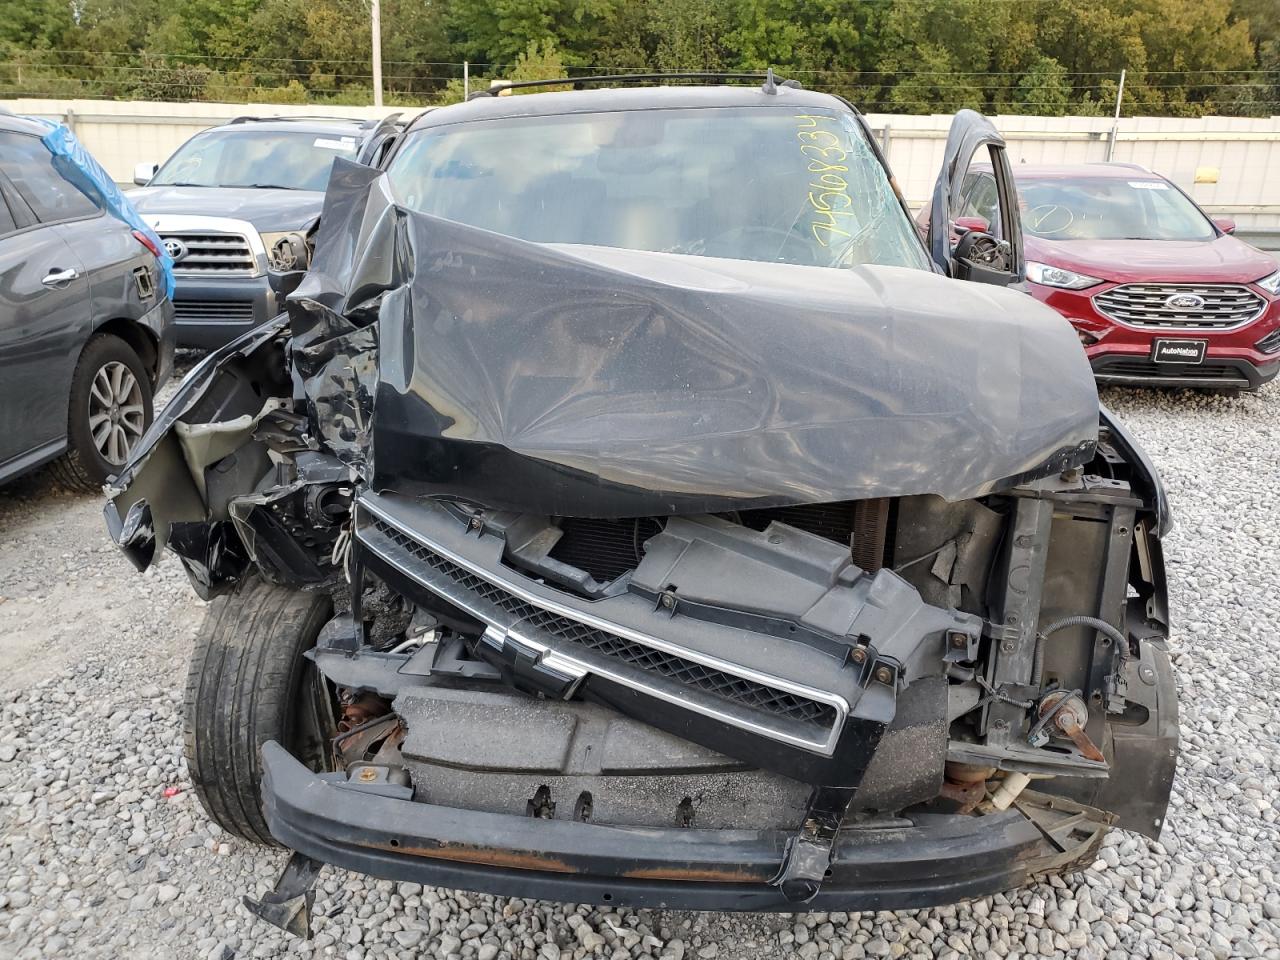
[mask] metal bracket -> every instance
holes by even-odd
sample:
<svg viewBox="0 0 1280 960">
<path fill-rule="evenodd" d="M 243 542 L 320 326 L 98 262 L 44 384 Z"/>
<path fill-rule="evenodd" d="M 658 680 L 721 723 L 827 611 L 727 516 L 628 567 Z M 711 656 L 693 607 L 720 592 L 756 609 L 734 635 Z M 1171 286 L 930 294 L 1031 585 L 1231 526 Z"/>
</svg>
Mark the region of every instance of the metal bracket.
<svg viewBox="0 0 1280 960">
<path fill-rule="evenodd" d="M 778 887 L 788 901 L 798 904 L 811 902 L 819 891 L 832 862 L 835 840 L 844 817 L 855 795 L 855 788 L 814 787 L 809 799 L 805 819 L 799 832 L 789 840 L 779 872 L 769 881 L 770 885 Z"/>
<path fill-rule="evenodd" d="M 272 890 L 259 900 L 247 895 L 242 897 L 242 903 L 250 913 L 292 935 L 305 939 L 310 937 L 310 919 L 315 897 L 315 885 L 323 864 L 295 851 L 290 858 L 283 872 Z"/>
</svg>

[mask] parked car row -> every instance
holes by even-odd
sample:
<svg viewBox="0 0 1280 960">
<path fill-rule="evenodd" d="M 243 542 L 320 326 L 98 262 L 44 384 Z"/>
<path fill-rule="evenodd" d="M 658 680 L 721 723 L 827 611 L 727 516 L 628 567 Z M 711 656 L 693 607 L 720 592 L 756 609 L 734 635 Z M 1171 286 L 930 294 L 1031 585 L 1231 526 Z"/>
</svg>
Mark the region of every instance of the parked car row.
<svg viewBox="0 0 1280 960">
<path fill-rule="evenodd" d="M 134 180 L 155 183 L 124 198 L 100 169 L 88 175 L 67 157 L 65 167 L 46 143 L 49 123 L 0 112 L 0 484 L 52 461 L 59 480 L 77 489 L 96 490 L 121 467 L 153 419 L 153 394 L 170 376 L 175 346 L 217 348 L 277 315 L 283 307 L 271 282 L 271 270 L 303 270 L 334 158 L 374 163 L 387 153 L 401 127 L 396 116 L 369 122 L 329 118 L 263 121 L 244 117 L 192 138 L 162 166 L 142 164 Z M 90 156 L 79 151 L 80 163 L 96 167 Z"/>
<path fill-rule="evenodd" d="M 506 99 L 485 94 L 402 123 L 242 119 L 196 136 L 163 165 L 138 171 L 137 209 L 154 230 L 120 233 L 146 252 L 97 269 L 72 239 L 77 224 L 106 222 L 56 175 L 37 127 L 0 159 L 13 236 L 48 230 L 76 254 L 27 255 L 50 311 L 82 309 L 87 319 L 64 344 L 13 337 L 6 363 L 30 362 L 25 404 L 39 363 L 72 358 L 59 436 L 31 449 L 98 451 L 112 538 L 141 571 L 171 551 L 212 609 L 191 664 L 187 765 L 205 812 L 230 834 L 295 851 L 273 892 L 245 903 L 259 917 L 305 935 L 315 880 L 325 862 L 392 879 L 597 904 L 764 910 L 918 908 L 1089 865 L 1111 826 L 1160 835 L 1178 752 L 1162 542 L 1172 522 L 1159 476 L 1139 445 L 1099 403 L 1095 379 L 1251 388 L 1276 375 L 1277 269 L 1161 177 L 1126 165 L 1014 170 L 998 130 L 971 110 L 956 115 L 929 210 L 915 223 L 863 116 L 845 101 L 766 75 L 759 86 L 648 87 L 617 77 L 605 88 Z M 213 347 L 144 437 L 176 325 L 183 342 Z M 30 331 L 42 323 L 34 296 L 13 296 Z M 159 280 L 174 261 L 173 304 Z"/>
</svg>

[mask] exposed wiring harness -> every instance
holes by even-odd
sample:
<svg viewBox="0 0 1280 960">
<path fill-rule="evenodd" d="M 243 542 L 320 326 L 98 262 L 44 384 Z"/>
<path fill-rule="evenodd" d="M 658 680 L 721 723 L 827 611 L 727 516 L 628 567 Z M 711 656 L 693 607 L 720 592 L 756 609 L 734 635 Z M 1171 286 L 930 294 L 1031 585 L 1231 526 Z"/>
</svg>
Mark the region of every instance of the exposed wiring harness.
<svg viewBox="0 0 1280 960">
<path fill-rule="evenodd" d="M 1128 654 L 1127 640 L 1119 630 L 1107 621 L 1088 615 L 1076 615 L 1062 618 L 1050 624 L 1036 633 L 1036 645 L 1030 682 L 1037 687 L 1042 684 L 1043 664 L 1047 638 L 1054 633 L 1066 628 L 1078 626 L 1089 626 L 1115 642 L 1122 658 L 1127 658 Z"/>
</svg>

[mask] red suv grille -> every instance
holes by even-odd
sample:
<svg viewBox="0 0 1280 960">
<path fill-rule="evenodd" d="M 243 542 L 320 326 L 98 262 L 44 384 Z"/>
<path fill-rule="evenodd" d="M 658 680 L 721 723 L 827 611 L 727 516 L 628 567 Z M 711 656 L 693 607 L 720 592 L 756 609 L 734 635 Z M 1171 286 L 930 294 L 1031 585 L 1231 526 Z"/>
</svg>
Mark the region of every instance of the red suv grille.
<svg viewBox="0 0 1280 960">
<path fill-rule="evenodd" d="M 1195 329 L 1229 329 L 1248 323 L 1260 316 L 1266 307 L 1266 301 L 1246 286 L 1237 284 L 1135 284 L 1119 286 L 1096 295 L 1093 300 L 1098 311 L 1109 318 L 1131 326 L 1174 330 Z"/>
</svg>

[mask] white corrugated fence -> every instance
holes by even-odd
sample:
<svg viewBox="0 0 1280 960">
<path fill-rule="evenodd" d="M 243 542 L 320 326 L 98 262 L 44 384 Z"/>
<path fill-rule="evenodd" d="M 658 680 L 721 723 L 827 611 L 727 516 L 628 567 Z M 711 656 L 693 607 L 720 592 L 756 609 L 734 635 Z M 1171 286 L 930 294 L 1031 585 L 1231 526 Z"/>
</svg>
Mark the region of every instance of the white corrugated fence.
<svg viewBox="0 0 1280 960">
<path fill-rule="evenodd" d="M 1253 237 L 1280 230 L 1280 118 L 1121 118 L 1113 146 L 1111 117 L 1043 117 L 1011 115 L 991 118 L 1007 139 L 1013 163 L 1065 163 L 1112 160 L 1137 163 L 1163 174 L 1188 191 L 1210 214 L 1234 216 L 1242 234 Z M 412 116 L 415 108 L 335 107 L 307 105 L 234 104 L 22 99 L 2 102 L 15 113 L 32 114 L 69 122 L 80 139 L 119 182 L 129 183 L 136 162 L 163 160 L 192 134 L 237 116 L 300 116 L 317 115 L 372 118 L 399 111 Z M 939 167 L 950 116 L 871 114 L 867 118 L 887 147 L 890 162 L 912 206 L 926 203 Z M 1217 182 L 1196 182 L 1197 170 L 1204 171 L 1217 170 Z"/>
</svg>

